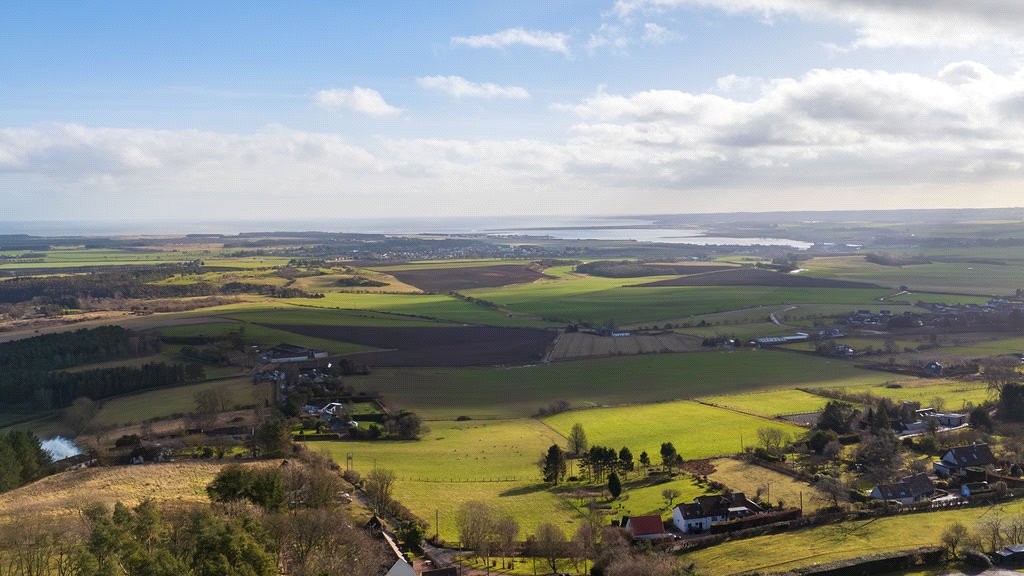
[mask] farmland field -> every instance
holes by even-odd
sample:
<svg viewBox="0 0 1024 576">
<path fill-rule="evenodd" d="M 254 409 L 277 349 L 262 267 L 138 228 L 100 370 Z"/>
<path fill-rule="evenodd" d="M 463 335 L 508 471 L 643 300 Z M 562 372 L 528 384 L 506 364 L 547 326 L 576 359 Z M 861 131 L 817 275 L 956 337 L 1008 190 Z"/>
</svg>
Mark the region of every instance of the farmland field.
<svg viewBox="0 0 1024 576">
<path fill-rule="evenodd" d="M 611 319 L 619 325 L 631 325 L 677 319 L 687 316 L 762 306 L 805 303 L 858 305 L 876 303 L 878 298 L 887 296 L 890 292 L 880 289 L 848 288 L 839 289 L 756 286 L 667 286 L 643 288 L 627 287 L 599 287 L 609 279 L 599 279 L 601 283 L 588 279 L 584 281 L 564 280 L 499 288 L 466 291 L 467 295 L 496 303 L 506 309 L 536 316 L 564 321 L 578 321 L 599 325 Z"/>
<path fill-rule="evenodd" d="M 868 262 L 861 256 L 845 256 L 841 257 L 818 257 L 800 264 L 810 272 L 818 276 L 877 283 L 893 286 L 907 285 L 911 290 L 986 295 L 1012 294 L 1018 287 L 1024 287 L 1024 267 L 1019 266 L 967 261 L 959 262 L 939 262 L 901 266 L 884 266 Z"/>
<path fill-rule="evenodd" d="M 979 404 L 991 399 L 990 393 L 987 386 L 984 382 L 965 382 L 946 380 L 929 380 L 925 379 L 909 381 L 902 379 L 896 380 L 900 387 L 895 388 L 884 385 L 860 386 L 845 388 L 846 392 L 862 393 L 869 392 L 875 396 L 890 398 L 897 401 L 914 401 L 919 402 L 926 407 L 930 405 L 935 398 L 942 398 L 948 410 L 960 410 L 968 403 Z"/>
<path fill-rule="evenodd" d="M 347 454 L 353 454 L 354 469 L 365 474 L 378 465 L 392 469 L 397 475 L 396 492 L 398 499 L 420 517 L 433 523 L 435 510 L 441 515 L 440 530 L 442 537 L 449 540 L 458 540 L 454 517 L 460 503 L 473 499 L 484 500 L 501 509 L 515 514 L 526 534 L 543 520 L 569 524 L 576 522 L 577 513 L 542 484 L 536 464 L 538 457 L 553 443 L 565 443 L 555 432 L 536 420 L 525 419 L 508 421 L 430 422 L 431 431 L 418 441 L 334 442 L 309 442 L 309 447 L 315 451 L 326 449 L 338 464 L 345 464 Z"/>
<path fill-rule="evenodd" d="M 385 350 L 359 354 L 358 361 L 371 366 L 447 366 L 522 364 L 541 360 L 556 335 L 555 331 L 525 328 L 505 328 L 478 326 L 452 327 L 421 327 L 389 328 L 313 325 L 271 325 L 272 329 L 328 340 L 349 342 Z"/>
<path fill-rule="evenodd" d="M 678 278 L 634 285 L 634 287 L 685 286 L 770 286 L 816 288 L 879 288 L 877 284 L 814 277 L 801 274 L 791 274 L 746 268 L 686 276 L 682 276 Z"/>
<path fill-rule="evenodd" d="M 701 401 L 753 414 L 769 417 L 792 414 L 801 414 L 819 411 L 829 399 L 799 390 L 779 390 L 767 392 L 743 393 L 719 396 L 707 396 L 698 399 Z"/>
<path fill-rule="evenodd" d="M 1024 503 L 1017 501 L 1009 504 L 916 514 L 909 514 L 858 521 L 853 521 L 724 543 L 704 550 L 689 553 L 680 557 L 681 563 L 696 563 L 700 573 L 712 576 L 723 576 L 747 571 L 782 572 L 801 567 L 877 553 L 911 550 L 926 546 L 938 546 L 943 531 L 952 523 L 959 522 L 972 529 L 984 518 L 999 514 L 1007 518 L 1024 512 Z"/>
<path fill-rule="evenodd" d="M 492 287 L 532 282 L 540 279 L 551 278 L 526 265 L 518 264 L 499 264 L 501 265 L 452 268 L 427 268 L 403 270 L 394 270 L 390 273 L 403 283 L 415 286 L 427 292 L 442 293 L 467 289 Z"/>
<path fill-rule="evenodd" d="M 568 435 L 574 424 L 582 424 L 592 445 L 605 445 L 616 449 L 627 445 L 635 455 L 647 450 L 653 462 L 659 462 L 661 442 L 672 442 L 683 459 L 691 459 L 740 453 L 744 447 L 756 444 L 758 428 L 775 428 L 791 435 L 803 434 L 803 429 L 796 426 L 703 405 L 690 400 L 666 403 L 572 411 L 545 418 L 544 422 L 563 435 Z"/>
<path fill-rule="evenodd" d="M 581 360 L 512 368 L 435 368 L 413 369 L 377 368 L 369 375 L 349 378 L 346 383 L 360 390 L 382 392 L 388 403 L 416 411 L 426 418 L 451 419 L 464 415 L 476 418 L 502 418 L 530 416 L 553 401 L 566 400 L 576 407 L 601 406 L 657 401 L 797 386 L 817 386 L 838 387 L 879 384 L 891 379 L 891 375 L 857 368 L 847 362 L 774 351 L 735 351 L 652 355 Z"/>
<path fill-rule="evenodd" d="M 99 427 L 138 423 L 146 420 L 165 417 L 192 412 L 196 409 L 195 394 L 201 391 L 215 389 L 225 391 L 228 409 L 237 406 L 249 406 L 257 404 L 257 394 L 260 388 L 268 385 L 254 385 L 250 377 L 245 376 L 223 380 L 214 380 L 186 386 L 146 391 L 123 396 L 102 402 L 100 410 L 93 421 Z"/>
<path fill-rule="evenodd" d="M 701 341 L 697 338 L 670 332 L 658 334 L 639 334 L 617 337 L 607 337 L 578 332 L 559 335 L 549 359 L 554 361 L 578 358 L 693 351 L 701 349 Z"/>
</svg>

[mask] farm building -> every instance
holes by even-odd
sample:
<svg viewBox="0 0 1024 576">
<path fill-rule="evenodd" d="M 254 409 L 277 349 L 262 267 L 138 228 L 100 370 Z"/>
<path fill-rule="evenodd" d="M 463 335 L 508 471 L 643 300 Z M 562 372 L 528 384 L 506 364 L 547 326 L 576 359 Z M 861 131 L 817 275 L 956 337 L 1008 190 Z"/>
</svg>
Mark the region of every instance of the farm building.
<svg viewBox="0 0 1024 576">
<path fill-rule="evenodd" d="M 1017 565 L 1024 564 L 1024 545 L 1016 545 L 1011 547 L 1007 547 L 994 553 L 994 559 L 997 564 L 1005 566 L 1010 565 Z"/>
<path fill-rule="evenodd" d="M 972 467 L 984 468 L 995 464 L 995 458 L 987 444 L 973 444 L 969 445 L 951 448 L 945 451 L 940 460 L 932 464 L 936 474 L 943 478 L 953 476 L 964 476 L 967 472 L 967 468 Z"/>
<path fill-rule="evenodd" d="M 624 520 L 623 527 L 630 532 L 633 540 L 649 540 L 670 537 L 671 535 L 665 531 L 663 521 L 659 515 L 648 515 L 646 516 L 638 516 L 628 517 Z"/>
<path fill-rule="evenodd" d="M 903 504 L 911 504 L 931 498 L 935 490 L 932 480 L 924 472 L 916 475 L 905 477 L 899 483 L 879 484 L 873 489 L 870 495 L 875 500 L 897 501 Z"/>
<path fill-rule="evenodd" d="M 988 482 L 970 482 L 966 483 L 961 486 L 961 495 L 966 498 L 971 497 L 969 496 L 992 492 L 992 489 Z"/>
<path fill-rule="evenodd" d="M 794 335 L 788 336 L 778 336 L 762 337 L 754 339 L 754 343 L 759 346 L 767 346 L 787 344 L 805 342 L 809 340 L 809 334 L 807 333 L 799 332 Z"/>
<path fill-rule="evenodd" d="M 267 350 L 264 354 L 262 358 L 265 363 L 279 363 L 302 362 L 327 358 L 328 353 L 323 351 L 287 344 L 280 344 Z"/>
<path fill-rule="evenodd" d="M 692 504 L 679 504 L 673 511 L 673 523 L 681 532 L 689 534 L 697 534 L 710 531 L 712 524 L 746 517 L 763 512 L 759 506 L 750 500 L 742 493 L 735 493 L 728 495 L 698 496 Z"/>
</svg>

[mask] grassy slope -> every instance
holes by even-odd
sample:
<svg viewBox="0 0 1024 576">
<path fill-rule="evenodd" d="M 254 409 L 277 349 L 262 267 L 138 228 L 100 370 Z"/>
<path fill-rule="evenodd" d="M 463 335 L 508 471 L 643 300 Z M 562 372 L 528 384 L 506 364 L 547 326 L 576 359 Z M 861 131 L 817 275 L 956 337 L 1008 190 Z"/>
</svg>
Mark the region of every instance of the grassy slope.
<svg viewBox="0 0 1024 576">
<path fill-rule="evenodd" d="M 375 369 L 370 375 L 349 378 L 348 383 L 359 390 L 372 390 L 384 393 L 387 401 L 418 412 L 427 418 L 450 419 L 462 415 L 498 418 L 530 416 L 554 400 L 565 400 L 578 407 L 650 402 L 780 387 L 809 386 L 837 387 L 880 383 L 889 380 L 886 374 L 858 369 L 847 362 L 781 352 L 763 351 L 689 353 L 606 358 L 513 368 L 463 368 Z"/>
<path fill-rule="evenodd" d="M 454 518 L 460 503 L 475 499 L 484 500 L 516 516 L 526 534 L 542 521 L 574 522 L 577 514 L 557 496 L 541 485 L 536 463 L 539 457 L 551 444 L 563 442 L 556 433 L 534 419 L 492 422 L 431 422 L 431 431 L 422 440 L 413 442 L 386 441 L 368 442 L 310 442 L 309 447 L 314 450 L 327 450 L 338 463 L 344 465 L 347 454 L 352 453 L 355 469 L 365 474 L 377 466 L 393 470 L 397 474 L 396 497 L 415 513 L 432 524 L 435 510 L 441 515 L 440 533 L 444 539 L 458 540 Z M 495 480 L 465 482 L 464 480 Z"/>
<path fill-rule="evenodd" d="M 809 512 L 816 510 L 826 504 L 825 499 L 821 492 L 809 485 L 777 472 L 739 460 L 731 459 L 718 459 L 714 461 L 716 472 L 709 476 L 709 479 L 721 482 L 734 491 L 743 492 L 753 498 L 760 489 L 763 493 L 762 499 L 769 499 L 774 506 L 781 499 L 787 507 L 799 507 L 802 499 L 804 511 Z"/>
<path fill-rule="evenodd" d="M 870 553 L 890 552 L 939 545 L 942 532 L 951 524 L 958 521 L 972 528 L 983 518 L 997 513 L 1008 517 L 1024 511 L 1024 503 L 1018 501 L 1005 505 L 897 516 L 870 520 L 850 522 L 730 542 L 681 556 L 680 560 L 687 564 L 695 561 L 701 573 L 711 576 L 725 575 L 752 570 L 779 572 L 808 565 L 861 556 Z"/>
<path fill-rule="evenodd" d="M 820 410 L 828 402 L 826 398 L 798 390 L 781 390 L 775 391 L 713 396 L 704 397 L 699 399 L 713 404 L 767 417 L 791 414 L 808 413 Z"/>
<path fill-rule="evenodd" d="M 158 418 L 187 413 L 195 410 L 195 394 L 203 390 L 216 389 L 224 390 L 227 396 L 228 407 L 254 405 L 256 401 L 257 386 L 252 383 L 251 378 L 244 376 L 225 380 L 210 381 L 192 385 L 156 390 L 128 395 L 103 402 L 94 422 L 96 426 L 105 426 L 138 423 L 149 419 Z"/>
</svg>

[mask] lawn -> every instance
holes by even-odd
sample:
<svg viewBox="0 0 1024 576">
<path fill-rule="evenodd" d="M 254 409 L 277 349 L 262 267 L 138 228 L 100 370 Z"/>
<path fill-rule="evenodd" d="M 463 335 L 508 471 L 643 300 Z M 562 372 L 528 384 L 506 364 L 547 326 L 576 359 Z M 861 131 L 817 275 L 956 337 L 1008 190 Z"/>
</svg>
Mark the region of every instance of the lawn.
<svg viewBox="0 0 1024 576">
<path fill-rule="evenodd" d="M 671 441 L 683 459 L 704 458 L 738 453 L 756 444 L 758 428 L 776 428 L 794 437 L 805 431 L 796 426 L 700 404 L 691 400 L 666 403 L 572 411 L 545 418 L 544 422 L 563 435 L 568 435 L 574 424 L 579 423 L 583 426 L 591 445 L 609 446 L 618 449 L 626 445 L 638 459 L 640 452 L 646 450 L 653 463 L 660 463 L 660 445 Z"/>
<path fill-rule="evenodd" d="M 769 417 L 784 415 L 809 413 L 818 411 L 827 403 L 828 399 L 799 390 L 778 390 L 778 391 L 747 393 L 703 397 L 698 400 L 720 406 L 758 415 Z"/>
<path fill-rule="evenodd" d="M 231 379 L 210 381 L 192 385 L 154 390 L 123 396 L 102 402 L 102 405 L 94 420 L 94 425 L 102 427 L 138 423 L 146 420 L 188 413 L 195 410 L 195 394 L 203 390 L 220 389 L 226 391 L 229 407 L 254 405 L 257 401 L 256 394 L 259 386 L 252 384 L 252 379 L 246 376 Z"/>
<path fill-rule="evenodd" d="M 809 513 L 828 504 L 824 495 L 813 487 L 781 473 L 736 459 L 725 458 L 713 460 L 716 471 L 708 479 L 720 482 L 733 491 L 742 492 L 752 498 L 761 491 L 763 499 L 768 500 L 775 506 L 781 499 L 787 507 L 799 507 L 803 502 L 803 510 Z"/>
<path fill-rule="evenodd" d="M 589 407 L 660 401 L 795 386 L 819 386 L 836 387 L 878 384 L 890 379 L 886 374 L 857 368 L 848 362 L 782 352 L 745 350 L 732 352 L 707 352 L 602 358 L 509 368 L 375 368 L 370 375 L 348 378 L 347 383 L 358 390 L 382 392 L 389 404 L 413 410 L 430 419 L 453 419 L 462 415 L 478 418 L 505 418 L 530 416 L 553 401 L 566 400 L 576 407 Z"/>
<path fill-rule="evenodd" d="M 939 545 L 942 532 L 952 523 L 960 522 L 973 530 L 979 521 L 996 513 L 1008 517 L 1024 512 L 1024 502 L 1018 501 L 1002 505 L 896 516 L 837 524 L 729 542 L 680 556 L 682 564 L 696 563 L 699 573 L 711 576 L 723 576 L 747 571 L 782 572 L 800 567 L 857 557 L 869 554 L 900 551 Z"/>
<path fill-rule="evenodd" d="M 311 450 L 325 450 L 343 467 L 346 462 L 346 455 L 352 454 L 354 469 L 364 474 L 377 467 L 393 470 L 397 476 L 395 497 L 421 518 L 433 524 L 436 511 L 440 516 L 440 534 L 447 540 L 458 540 L 455 515 L 461 503 L 471 500 L 484 500 L 516 516 L 525 534 L 530 533 L 538 523 L 550 520 L 574 525 L 577 514 L 568 504 L 542 485 L 536 461 L 551 444 L 565 442 L 556 433 L 538 421 L 525 419 L 504 421 L 430 422 L 431 431 L 418 441 L 309 442 Z"/>
</svg>

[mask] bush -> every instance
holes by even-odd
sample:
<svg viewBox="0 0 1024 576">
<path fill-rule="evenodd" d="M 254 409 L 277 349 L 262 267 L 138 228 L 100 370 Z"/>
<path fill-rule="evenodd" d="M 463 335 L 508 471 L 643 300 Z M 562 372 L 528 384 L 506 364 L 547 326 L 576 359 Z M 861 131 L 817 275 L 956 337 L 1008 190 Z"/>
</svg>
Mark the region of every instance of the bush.
<svg viewBox="0 0 1024 576">
<path fill-rule="evenodd" d="M 359 472 L 354 470 L 347 470 L 342 473 L 343 479 L 353 485 L 358 485 L 361 480 L 361 476 Z"/>
<path fill-rule="evenodd" d="M 982 569 L 988 569 L 993 567 L 993 564 L 990 558 L 986 555 L 978 551 L 971 550 L 964 552 L 962 556 L 965 564 L 974 567 Z"/>
</svg>

